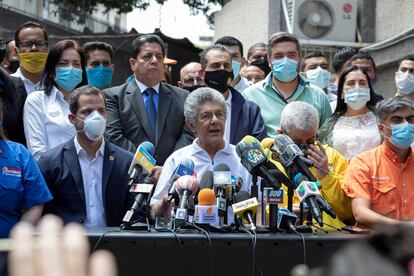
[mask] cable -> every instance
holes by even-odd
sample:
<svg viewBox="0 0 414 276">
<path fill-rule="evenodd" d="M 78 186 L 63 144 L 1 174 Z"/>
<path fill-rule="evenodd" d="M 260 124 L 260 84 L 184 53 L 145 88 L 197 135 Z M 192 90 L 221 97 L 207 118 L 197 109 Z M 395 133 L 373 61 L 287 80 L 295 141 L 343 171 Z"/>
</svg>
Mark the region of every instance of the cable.
<svg viewBox="0 0 414 276">
<path fill-rule="evenodd" d="M 297 231 L 293 232 L 298 235 L 302 238 L 303 250 L 303 261 L 304 263 L 302 264 L 306 265 L 307 264 L 306 255 L 306 246 L 305 242 L 304 235 Z"/>
<path fill-rule="evenodd" d="M 214 264 L 213 263 L 213 259 L 212 244 L 209 233 L 204 229 L 198 226 L 193 222 L 192 224 L 188 223 L 185 224 L 193 227 L 202 232 L 206 235 L 209 245 L 209 274 L 210 276 L 213 275 Z"/>
<path fill-rule="evenodd" d="M 117 232 L 121 232 L 121 230 L 108 230 L 104 232 L 100 237 L 94 246 L 92 252 L 93 253 L 95 252 L 99 244 L 106 234 L 112 232 L 116 233 Z"/>
<path fill-rule="evenodd" d="M 246 230 L 242 225 L 240 228 L 243 232 L 247 233 L 251 236 L 252 248 L 252 276 L 255 276 L 256 270 L 256 266 L 257 266 L 261 276 L 263 273 L 260 267 L 257 262 L 256 257 L 256 248 L 257 236 L 256 232 L 251 233 L 251 232 Z"/>
</svg>

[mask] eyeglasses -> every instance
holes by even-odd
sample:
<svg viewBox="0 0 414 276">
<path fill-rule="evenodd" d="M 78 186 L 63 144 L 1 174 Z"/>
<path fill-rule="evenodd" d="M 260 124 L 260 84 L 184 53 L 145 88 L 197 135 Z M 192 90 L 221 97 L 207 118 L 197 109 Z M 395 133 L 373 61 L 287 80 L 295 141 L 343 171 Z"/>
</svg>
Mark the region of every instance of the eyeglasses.
<svg viewBox="0 0 414 276">
<path fill-rule="evenodd" d="M 25 49 L 31 49 L 34 44 L 36 48 L 43 48 L 47 47 L 47 41 L 45 40 L 30 40 L 26 41 L 23 41 L 19 43 L 20 48 Z"/>
<path fill-rule="evenodd" d="M 195 81 L 199 84 L 203 82 L 202 78 L 198 76 L 196 77 L 191 77 L 184 80 L 183 79 L 183 83 L 187 85 L 191 85 L 194 84 Z"/>
<path fill-rule="evenodd" d="M 213 119 L 214 115 L 217 119 L 222 121 L 226 119 L 226 115 L 225 112 L 221 111 L 218 111 L 214 113 L 210 112 L 206 112 L 200 115 L 199 117 L 199 121 L 203 123 L 208 122 L 209 122 Z"/>
</svg>

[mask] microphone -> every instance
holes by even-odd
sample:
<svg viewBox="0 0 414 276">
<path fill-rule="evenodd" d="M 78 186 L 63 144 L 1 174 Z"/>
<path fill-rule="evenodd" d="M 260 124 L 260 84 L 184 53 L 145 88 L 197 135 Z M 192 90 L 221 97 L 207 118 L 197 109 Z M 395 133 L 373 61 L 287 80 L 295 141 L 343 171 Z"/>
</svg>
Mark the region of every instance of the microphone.
<svg viewBox="0 0 414 276">
<path fill-rule="evenodd" d="M 177 226 L 183 226 L 187 220 L 188 216 L 188 203 L 189 197 L 197 191 L 198 185 L 196 176 L 190 175 L 185 175 L 178 178 L 175 182 L 175 187 L 177 192 L 180 196 L 180 202 L 179 206 L 176 211 L 175 222 Z"/>
<path fill-rule="evenodd" d="M 277 216 L 277 228 L 281 230 L 284 230 L 288 232 L 296 232 L 296 228 L 297 216 L 286 208 L 279 208 Z"/>
<path fill-rule="evenodd" d="M 193 168 L 194 170 L 194 163 L 191 159 L 187 158 L 183 160 L 182 160 L 175 170 L 174 171 L 169 180 L 168 183 L 170 183 L 170 187 L 168 193 L 168 201 L 171 203 L 172 199 L 176 199 L 178 198 L 178 194 L 175 187 L 175 181 L 180 177 L 186 175 L 193 175 L 194 173 Z"/>
<path fill-rule="evenodd" d="M 213 187 L 213 172 L 209 170 L 207 170 L 202 176 L 199 181 L 199 188 L 195 196 L 194 197 L 195 205 L 199 204 L 198 203 L 198 193 L 203 189 L 207 188 L 212 189 Z"/>
<path fill-rule="evenodd" d="M 319 196 L 316 196 L 316 200 L 320 208 L 321 209 L 327 213 L 330 216 L 335 219 L 336 218 L 336 214 L 335 212 L 326 200 L 320 194 L 319 190 L 320 186 L 319 182 L 315 182 L 317 183 L 314 183 L 318 189 Z M 301 183 L 305 181 L 309 182 L 307 178 L 300 173 L 299 173 L 295 175 L 294 180 L 295 184 Z"/>
<path fill-rule="evenodd" d="M 240 191 L 234 195 L 234 199 L 233 201 L 235 202 L 232 206 L 234 214 L 236 214 L 239 218 L 243 219 L 243 218 L 247 220 L 250 225 L 250 229 L 254 234 L 256 230 L 256 227 L 253 219 L 255 215 L 256 211 L 258 207 L 258 202 L 256 197 L 251 198 L 250 194 L 248 192 L 244 191 Z"/>
<path fill-rule="evenodd" d="M 238 192 L 240 191 L 242 186 L 243 186 L 243 178 L 240 176 L 236 178 L 235 176 L 231 176 L 232 189 L 233 193 L 233 194 Z"/>
<path fill-rule="evenodd" d="M 288 167 L 294 164 L 299 170 L 302 174 L 306 176 L 309 180 L 313 182 L 317 182 L 317 180 L 313 174 L 310 171 L 308 167 L 308 161 L 306 161 L 303 153 L 297 145 L 293 141 L 288 135 L 280 134 L 276 136 L 274 145 L 273 145 L 272 149 L 279 154 L 281 163 L 285 166 Z"/>
<path fill-rule="evenodd" d="M 236 151 L 241 160 L 242 165 L 247 169 L 250 174 L 259 176 L 265 180 L 267 184 L 271 186 L 276 189 L 280 189 L 280 184 L 272 174 L 271 175 L 266 166 L 266 164 L 268 161 L 267 157 L 264 154 L 261 149 L 261 147 L 259 148 L 256 143 L 252 144 L 247 142 L 243 139 L 236 146 Z"/>
<path fill-rule="evenodd" d="M 307 205 L 312 215 L 316 220 L 321 227 L 323 226 L 322 214 L 321 213 L 319 206 L 317 202 L 317 197 L 321 195 L 320 194 L 319 190 L 315 182 L 308 181 L 304 181 L 299 179 L 298 175 L 296 175 L 294 180 L 297 187 L 295 190 L 298 197 L 301 203 L 306 202 Z"/>
<path fill-rule="evenodd" d="M 147 203 L 149 198 L 153 192 L 155 184 L 152 181 L 151 177 L 148 176 L 144 179 L 143 183 L 135 184 L 131 186 L 130 192 L 138 193 L 135 197 L 132 206 L 126 213 L 122 221 L 121 228 L 123 229 L 131 225 L 135 218 L 136 214 L 141 207 L 142 207 Z"/>
<path fill-rule="evenodd" d="M 218 208 L 216 204 L 216 196 L 213 189 L 209 188 L 205 188 L 199 191 L 198 198 L 198 204 L 195 210 L 195 223 L 202 224 L 208 224 L 218 226 L 219 224 Z"/>
<path fill-rule="evenodd" d="M 156 161 L 152 156 L 155 150 L 154 145 L 150 142 L 144 140 L 138 147 L 129 168 L 128 172 L 129 176 L 129 180 L 128 185 L 130 186 L 137 181 L 137 177 L 144 172 L 144 173 L 149 174 L 154 166 Z"/>
<path fill-rule="evenodd" d="M 213 177 L 214 187 L 216 191 L 217 196 L 216 200 L 218 211 L 220 217 L 225 217 L 227 210 L 227 202 L 226 198 L 230 197 L 232 189 L 231 178 L 231 172 L 229 166 L 225 164 L 219 164 L 214 167 L 213 173 Z"/>
</svg>

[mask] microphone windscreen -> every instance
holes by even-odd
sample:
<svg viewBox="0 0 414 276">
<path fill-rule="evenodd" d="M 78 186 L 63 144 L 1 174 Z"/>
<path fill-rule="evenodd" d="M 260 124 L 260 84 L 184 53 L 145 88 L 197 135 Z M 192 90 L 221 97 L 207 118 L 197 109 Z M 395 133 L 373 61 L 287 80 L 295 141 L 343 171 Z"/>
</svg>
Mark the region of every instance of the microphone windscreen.
<svg viewBox="0 0 414 276">
<path fill-rule="evenodd" d="M 230 171 L 230 169 L 228 165 L 222 163 L 220 164 L 216 164 L 218 165 L 214 166 L 214 171 Z"/>
<path fill-rule="evenodd" d="M 175 187 L 178 193 L 181 194 L 184 190 L 188 190 L 191 191 L 192 194 L 195 193 L 198 188 L 197 178 L 195 176 L 191 175 L 186 175 L 179 177 L 175 182 Z"/>
<path fill-rule="evenodd" d="M 234 199 L 233 199 L 235 203 L 241 202 L 243 201 L 251 198 L 251 195 L 246 191 L 240 191 L 234 195 Z"/>
<path fill-rule="evenodd" d="M 268 138 L 264 138 L 261 142 L 261 146 L 265 149 L 269 149 L 275 144 L 275 140 L 271 138 L 267 137 Z"/>
<path fill-rule="evenodd" d="M 242 153 L 253 148 L 253 146 L 247 142 L 243 140 L 238 143 L 237 143 L 236 148 L 236 152 L 240 158 L 241 156 L 242 158 Z"/>
<path fill-rule="evenodd" d="M 184 159 L 179 163 L 191 169 L 192 170 L 194 170 L 194 164 L 193 160 L 190 159 L 190 158 L 186 158 Z"/>
<path fill-rule="evenodd" d="M 212 188 L 213 186 L 213 172 L 208 170 L 202 176 L 199 182 L 199 189 L 201 190 L 205 188 Z"/>
<path fill-rule="evenodd" d="M 141 143 L 140 146 L 144 148 L 151 156 L 154 154 L 155 150 L 154 146 L 151 142 L 147 141 L 145 141 Z"/>
<path fill-rule="evenodd" d="M 198 204 L 203 206 L 210 205 L 215 205 L 216 203 L 216 196 L 213 190 L 208 188 L 207 188 L 200 190 L 200 191 L 198 195 Z"/>
<path fill-rule="evenodd" d="M 280 153 L 283 153 L 288 145 L 295 144 L 293 140 L 288 136 L 284 134 L 278 134 L 275 138 L 275 145 L 278 149 L 279 154 Z"/>
</svg>

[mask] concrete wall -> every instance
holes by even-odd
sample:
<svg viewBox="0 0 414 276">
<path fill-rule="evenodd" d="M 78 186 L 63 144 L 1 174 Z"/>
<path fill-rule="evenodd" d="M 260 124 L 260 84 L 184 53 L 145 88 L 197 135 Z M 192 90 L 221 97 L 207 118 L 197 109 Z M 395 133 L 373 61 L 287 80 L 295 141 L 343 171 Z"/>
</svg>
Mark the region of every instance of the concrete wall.
<svg viewBox="0 0 414 276">
<path fill-rule="evenodd" d="M 376 9 L 376 41 L 381 41 L 413 27 L 414 2 L 411 0 L 377 0 Z"/>
<path fill-rule="evenodd" d="M 252 45 L 258 42 L 267 42 L 269 34 L 269 20 L 278 20 L 279 16 L 279 13 L 275 13 L 272 19 L 268 16 L 270 9 L 270 2 L 278 2 L 280 1 L 268 0 L 234 0 L 223 6 L 222 10 L 216 13 L 214 18 L 215 32 L 214 41 L 223 36 L 228 35 L 236 37 L 243 43 L 244 49 L 244 56 L 246 56 L 248 48 Z"/>
</svg>

